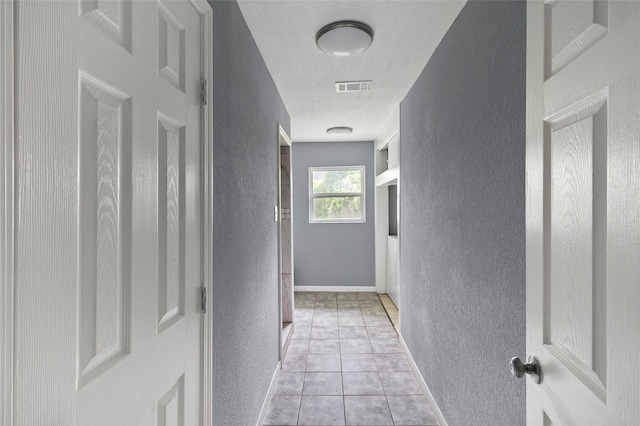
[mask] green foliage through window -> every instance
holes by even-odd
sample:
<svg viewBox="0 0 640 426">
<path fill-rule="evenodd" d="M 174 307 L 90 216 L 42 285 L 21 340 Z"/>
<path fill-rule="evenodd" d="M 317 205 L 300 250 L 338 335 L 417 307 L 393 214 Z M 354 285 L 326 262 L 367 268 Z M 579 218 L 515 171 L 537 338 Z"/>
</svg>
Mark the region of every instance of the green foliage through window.
<svg viewBox="0 0 640 426">
<path fill-rule="evenodd" d="M 313 194 L 324 193 L 329 193 L 333 194 L 340 193 L 360 193 L 362 176 L 360 170 L 313 170 Z"/>
<path fill-rule="evenodd" d="M 317 221 L 338 222 L 343 221 L 352 222 L 364 221 L 363 208 L 362 202 L 364 198 L 363 187 L 364 167 L 356 167 L 330 168 L 311 168 L 310 173 L 311 207 L 310 221 Z"/>
<path fill-rule="evenodd" d="M 320 198 L 315 198 L 313 201 L 315 219 L 354 219 L 361 218 L 360 205 L 360 197 L 352 196 L 354 197 L 342 197 Z"/>
</svg>

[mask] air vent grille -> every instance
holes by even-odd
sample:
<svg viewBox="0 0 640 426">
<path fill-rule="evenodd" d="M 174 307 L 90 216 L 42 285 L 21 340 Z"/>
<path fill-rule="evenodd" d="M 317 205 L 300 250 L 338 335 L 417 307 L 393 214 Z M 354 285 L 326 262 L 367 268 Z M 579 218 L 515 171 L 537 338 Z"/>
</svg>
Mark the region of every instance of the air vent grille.
<svg viewBox="0 0 640 426">
<path fill-rule="evenodd" d="M 372 81 L 348 81 L 346 82 L 336 82 L 335 84 L 336 92 L 339 93 L 356 92 L 369 90 L 371 87 Z"/>
</svg>

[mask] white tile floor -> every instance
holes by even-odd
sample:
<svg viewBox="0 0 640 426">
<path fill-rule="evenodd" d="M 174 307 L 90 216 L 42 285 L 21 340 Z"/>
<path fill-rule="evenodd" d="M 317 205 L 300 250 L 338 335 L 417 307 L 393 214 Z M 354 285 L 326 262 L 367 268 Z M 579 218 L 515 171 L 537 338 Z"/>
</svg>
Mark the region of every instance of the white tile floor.
<svg viewBox="0 0 640 426">
<path fill-rule="evenodd" d="M 411 371 L 394 329 L 376 293 L 296 292 L 295 297 L 294 332 L 264 425 L 437 425 L 417 382 Z"/>
</svg>

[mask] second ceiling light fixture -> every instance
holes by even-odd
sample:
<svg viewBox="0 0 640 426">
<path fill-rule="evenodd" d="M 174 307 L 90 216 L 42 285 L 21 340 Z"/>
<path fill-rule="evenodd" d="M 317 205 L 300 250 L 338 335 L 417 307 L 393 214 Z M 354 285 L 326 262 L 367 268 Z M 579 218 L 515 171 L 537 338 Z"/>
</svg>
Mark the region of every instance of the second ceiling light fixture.
<svg viewBox="0 0 640 426">
<path fill-rule="evenodd" d="M 343 57 L 355 55 L 364 51 L 372 44 L 374 36 L 373 30 L 367 25 L 363 23 L 355 21 L 338 21 L 329 24 L 321 28 L 316 35 L 316 43 L 319 49 L 330 55 Z M 333 136 L 345 136 L 352 133 L 353 129 L 349 127 L 333 127 L 327 129 L 327 133 Z"/>
</svg>

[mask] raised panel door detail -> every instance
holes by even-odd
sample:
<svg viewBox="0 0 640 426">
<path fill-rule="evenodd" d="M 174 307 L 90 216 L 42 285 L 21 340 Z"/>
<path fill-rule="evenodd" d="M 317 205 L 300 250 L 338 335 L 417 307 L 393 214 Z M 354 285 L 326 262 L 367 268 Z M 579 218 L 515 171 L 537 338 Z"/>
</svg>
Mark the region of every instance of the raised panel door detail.
<svg viewBox="0 0 640 426">
<path fill-rule="evenodd" d="M 546 16 L 547 22 L 545 26 L 550 33 L 550 49 L 547 53 L 551 55 L 547 58 L 547 76 L 552 75 L 565 66 L 607 33 L 608 2 L 599 0 L 569 0 L 567 1 L 552 1 L 546 4 Z"/>
<path fill-rule="evenodd" d="M 161 2 L 158 5 L 158 65 L 159 75 L 171 84 L 184 92 L 185 58 L 185 31 L 183 27 Z"/>
<path fill-rule="evenodd" d="M 640 218 L 640 119 L 640 78 L 640 3 L 636 0 L 612 0 L 603 2 L 564 0 L 527 3 L 527 354 L 540 359 L 543 376 L 539 385 L 527 379 L 527 424 L 623 425 L 640 424 L 640 371 L 637 367 L 640 350 L 640 336 L 637 332 L 640 295 L 639 276 Z M 572 47 L 576 48 L 564 65 L 551 72 L 551 60 Z M 584 34 L 597 30 L 601 27 L 601 38 L 585 39 Z"/>
<path fill-rule="evenodd" d="M 79 132 L 80 170 L 79 217 L 80 223 L 79 246 L 78 384 L 82 385 L 108 368 L 129 350 L 130 306 L 129 273 L 128 268 L 130 251 L 128 238 L 129 194 L 125 193 L 130 174 L 130 155 L 131 101 L 128 96 L 107 85 L 81 73 L 80 78 Z"/>
<path fill-rule="evenodd" d="M 159 332 L 162 332 L 184 316 L 184 213 L 183 209 L 184 201 L 183 156 L 185 130 L 183 126 L 167 117 L 160 116 L 158 122 L 158 168 L 159 172 L 158 181 L 158 215 L 159 255 L 158 310 Z"/>
<path fill-rule="evenodd" d="M 550 160 L 550 249 L 548 295 L 550 302 L 546 314 L 545 342 L 553 354 L 568 368 L 576 373 L 594 393 L 604 400 L 606 396 L 606 238 L 606 122 L 607 118 L 606 93 L 595 97 L 569 109 L 548 121 L 550 136 L 549 156 Z"/>
<path fill-rule="evenodd" d="M 130 1 L 120 0 L 81 0 L 79 4 L 80 12 L 80 16 L 85 18 L 115 42 L 131 52 L 131 5 Z"/>
<path fill-rule="evenodd" d="M 184 426 L 184 374 L 178 380 L 157 402 L 157 426 Z"/>
</svg>

